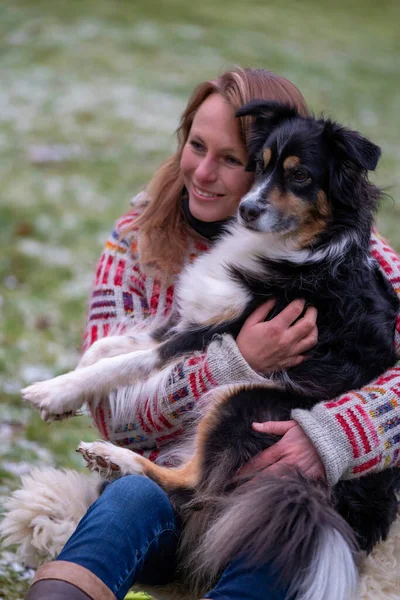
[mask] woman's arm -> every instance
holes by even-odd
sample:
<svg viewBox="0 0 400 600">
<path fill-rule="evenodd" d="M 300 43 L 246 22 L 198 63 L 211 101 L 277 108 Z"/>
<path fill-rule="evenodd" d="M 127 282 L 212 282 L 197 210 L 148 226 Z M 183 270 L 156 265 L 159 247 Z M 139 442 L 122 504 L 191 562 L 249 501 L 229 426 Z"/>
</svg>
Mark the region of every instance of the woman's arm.
<svg viewBox="0 0 400 600">
<path fill-rule="evenodd" d="M 264 458 L 266 465 L 278 460 L 297 465 L 302 469 L 303 462 L 308 464 L 310 456 L 310 447 L 314 446 L 314 461 L 317 468 L 320 458 L 325 468 L 326 476 L 330 484 L 334 484 L 340 479 L 351 479 L 375 471 L 380 471 L 400 464 L 400 362 L 359 391 L 353 391 L 331 401 L 318 404 L 311 410 L 294 410 L 291 415 L 300 427 L 289 431 L 291 439 L 285 434 L 280 442 L 280 455 L 271 460 L 266 451 Z M 371 240 L 371 252 L 400 298 L 400 259 L 390 246 L 380 237 L 374 233 Z M 303 452 L 297 454 L 291 450 L 296 437 L 304 439 L 304 432 L 310 441 L 309 447 L 303 443 Z M 395 344 L 398 356 L 400 356 L 400 315 L 398 316 L 395 337 Z M 315 469 L 320 473 L 322 469 Z"/>
<path fill-rule="evenodd" d="M 309 308 L 305 315 L 292 326 L 304 309 L 304 301 L 295 301 L 271 321 L 263 322 L 272 306 L 271 301 L 258 308 L 244 324 L 236 344 L 230 335 L 220 336 L 213 340 L 204 354 L 197 354 L 181 361 L 165 379 L 162 386 L 156 384 L 156 378 L 124 388 L 119 388 L 99 403 L 93 411 L 94 420 L 103 437 L 123 446 L 137 450 L 150 449 L 150 458 L 155 458 L 155 449 L 179 438 L 193 419 L 204 407 L 206 393 L 218 386 L 240 382 L 263 382 L 264 378 L 258 372 L 267 373 L 279 367 L 293 366 L 303 360 L 302 354 L 316 343 L 316 310 Z M 166 317 L 171 307 L 174 291 L 172 285 L 163 283 L 142 272 L 139 263 L 139 246 L 136 232 L 123 236 L 123 230 L 132 223 L 136 215 L 132 212 L 121 218 L 106 245 L 97 267 L 85 335 L 84 350 L 97 340 L 121 330 L 125 324 L 134 325 L 146 324 L 156 319 Z M 110 405 L 114 407 L 135 407 L 129 419 L 124 415 L 111 415 Z M 196 247 L 189 249 L 192 259 L 196 254 Z M 254 340 L 254 336 L 262 341 L 257 345 Z"/>
<path fill-rule="evenodd" d="M 136 450 L 150 448 L 154 459 L 156 455 L 154 450 L 181 436 L 188 421 L 194 417 L 199 400 L 207 392 L 220 385 L 242 381 L 262 381 L 262 377 L 249 366 L 230 336 L 223 336 L 213 340 L 205 354 L 193 356 L 179 363 L 170 376 L 163 389 L 155 390 L 152 381 L 116 390 L 98 404 L 92 415 L 99 430 L 104 438 Z M 139 266 L 139 246 L 136 231 L 123 236 L 124 229 L 132 223 L 138 212 L 132 211 L 117 221 L 115 228 L 107 242 L 97 265 L 84 336 L 84 350 L 88 349 L 96 340 L 123 330 L 124 324 L 135 325 L 146 324 L 156 319 L 165 317 L 171 307 L 174 291 L 173 286 L 145 275 Z M 129 423 L 127 419 L 111 419 L 110 399 L 114 406 L 119 403 L 137 405 L 136 413 Z"/>
</svg>

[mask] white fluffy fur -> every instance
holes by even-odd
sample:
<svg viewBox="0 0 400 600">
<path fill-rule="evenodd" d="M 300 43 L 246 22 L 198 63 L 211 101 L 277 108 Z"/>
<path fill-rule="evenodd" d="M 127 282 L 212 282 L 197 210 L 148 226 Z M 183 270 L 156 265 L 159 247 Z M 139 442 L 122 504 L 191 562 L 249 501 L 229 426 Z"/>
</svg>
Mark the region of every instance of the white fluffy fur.
<svg viewBox="0 0 400 600">
<path fill-rule="evenodd" d="M 143 350 L 101 359 L 93 365 L 87 366 L 50 380 L 36 383 L 22 390 L 23 398 L 39 409 L 43 420 L 55 419 L 59 415 L 65 415 L 76 413 L 82 406 L 85 400 L 102 395 L 107 395 L 115 388 L 127 386 L 150 375 L 156 369 L 157 359 L 157 354 L 150 350 Z"/>
<path fill-rule="evenodd" d="M 6 501 L 4 507 L 6 511 L 5 516 L 0 525 L 0 532 L 4 545 L 18 544 L 17 554 L 28 567 L 36 567 L 45 562 L 54 559 L 60 552 L 65 543 L 75 530 L 80 520 L 90 505 L 96 500 L 99 495 L 100 476 L 96 473 L 88 475 L 69 470 L 61 470 L 49 468 L 34 468 L 30 474 L 22 476 L 22 486 L 11 495 Z"/>
<path fill-rule="evenodd" d="M 216 242 L 211 252 L 205 253 L 198 257 L 195 262 L 187 266 L 180 275 L 176 289 L 176 296 L 179 309 L 180 319 L 176 330 L 182 331 L 194 323 L 207 325 L 212 321 L 218 320 L 221 315 L 234 312 L 242 313 L 250 298 L 249 291 L 238 281 L 234 281 L 230 276 L 227 267 L 233 265 L 252 273 L 259 271 L 258 257 L 262 254 L 263 235 L 246 229 L 240 228 L 235 225 L 230 228 L 233 234 L 225 236 Z"/>
<path fill-rule="evenodd" d="M 15 543 L 19 544 L 18 553 L 23 562 L 30 566 L 37 566 L 42 563 L 55 558 L 75 528 L 89 506 L 98 496 L 99 477 L 95 474 L 88 475 L 70 471 L 57 470 L 52 468 L 33 469 L 30 475 L 22 476 L 22 487 L 13 493 L 5 503 L 6 514 L 0 526 L 0 534 L 5 538 L 4 545 Z M 360 591 L 359 600 L 400 600 L 400 510 L 399 517 L 392 527 L 389 538 L 386 542 L 378 544 L 370 555 L 363 559 L 361 566 Z M 336 551 L 336 540 L 330 540 L 333 556 Z M 161 596 L 167 598 L 169 594 L 164 590 Z M 156 597 L 158 593 L 155 588 L 154 593 Z M 337 574 L 338 581 L 342 578 Z"/>
<path fill-rule="evenodd" d="M 288 260 L 297 263 L 306 263 L 343 253 L 345 247 L 350 240 L 349 235 L 344 235 L 342 240 L 315 252 L 310 249 L 303 250 L 296 248 L 295 241 L 275 233 L 254 232 L 235 223 L 229 227 L 229 232 L 218 241 L 210 252 L 204 254 L 182 272 L 177 288 L 177 301 L 180 317 L 176 331 L 184 331 L 194 323 L 206 325 L 227 320 L 241 314 L 250 300 L 250 293 L 240 281 L 234 281 L 231 276 L 230 266 L 255 274 L 260 272 L 260 257 Z M 157 351 L 149 349 L 149 338 L 144 330 L 145 350 L 142 345 L 143 339 L 134 340 L 125 335 L 106 338 L 95 343 L 83 357 L 79 369 L 48 381 L 36 383 L 22 390 L 23 398 L 39 409 L 44 420 L 69 416 L 80 409 L 85 400 L 92 401 L 100 396 L 109 394 L 113 389 L 125 387 L 146 379 L 160 368 Z M 164 381 L 165 372 L 161 377 Z"/>
<path fill-rule="evenodd" d="M 361 564 L 360 595 L 360 600 L 399 600 L 400 596 L 400 509 L 396 521 L 392 526 L 388 539 L 375 547 L 371 554 L 363 559 Z"/>
<path fill-rule="evenodd" d="M 145 380 L 129 386 L 116 388 L 109 395 L 109 404 L 113 426 L 122 422 L 128 423 L 135 420 L 140 402 L 145 398 L 149 399 L 148 406 L 151 417 L 156 417 L 160 411 L 161 405 L 166 395 L 165 391 L 170 377 L 175 365 L 175 363 L 152 375 L 152 376 Z"/>
<path fill-rule="evenodd" d="M 323 531 L 323 536 L 318 545 L 318 549 L 314 557 L 309 570 L 301 574 L 301 578 L 292 583 L 292 591 L 298 590 L 297 600 L 356 600 L 358 578 L 358 574 L 350 548 L 341 535 L 333 529 Z"/>
</svg>

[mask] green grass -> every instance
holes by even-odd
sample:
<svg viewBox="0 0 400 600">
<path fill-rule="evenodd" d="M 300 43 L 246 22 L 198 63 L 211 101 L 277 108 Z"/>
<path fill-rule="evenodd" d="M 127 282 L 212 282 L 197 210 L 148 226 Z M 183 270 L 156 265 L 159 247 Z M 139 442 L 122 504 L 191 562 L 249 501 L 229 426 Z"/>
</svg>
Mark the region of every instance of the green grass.
<svg viewBox="0 0 400 600">
<path fill-rule="evenodd" d="M 35 463 L 82 467 L 74 449 L 79 439 L 94 439 L 97 434 L 86 417 L 48 426 L 19 400 L 19 389 L 31 380 L 52 376 L 76 366 L 92 273 L 105 237 L 115 218 L 127 208 L 129 199 L 147 181 L 157 166 L 174 148 L 174 131 L 187 97 L 194 85 L 234 64 L 271 68 L 298 84 L 315 113 L 323 111 L 360 130 L 381 146 L 384 153 L 375 179 L 393 198 L 383 200 L 378 226 L 400 251 L 400 236 L 397 225 L 400 214 L 399 138 L 400 72 L 399 2 L 263 0 L 247 4 L 232 0 L 189 2 L 182 0 L 3 0 L 0 29 L 0 413 L 1 494 L 18 485 L 18 475 Z M 7 559 L 0 561 L 0 597 L 15 600 L 22 597 L 26 582 Z M 35 160 L 46 151 L 53 158 L 58 151 L 60 160 Z"/>
</svg>

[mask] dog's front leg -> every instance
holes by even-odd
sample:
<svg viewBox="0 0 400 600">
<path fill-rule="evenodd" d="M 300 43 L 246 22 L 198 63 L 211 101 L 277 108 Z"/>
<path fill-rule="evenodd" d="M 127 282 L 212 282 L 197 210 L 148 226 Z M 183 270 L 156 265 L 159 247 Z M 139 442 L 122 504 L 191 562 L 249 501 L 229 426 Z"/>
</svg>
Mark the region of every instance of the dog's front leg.
<svg viewBox="0 0 400 600">
<path fill-rule="evenodd" d="M 87 400 L 94 396 L 109 394 L 113 389 L 133 384 L 151 374 L 154 370 L 163 366 L 156 351 L 150 349 L 102 359 L 93 365 L 66 374 L 47 381 L 36 383 L 22 390 L 22 395 L 24 399 L 40 410 L 42 420 L 57 420 L 74 414 L 83 404 Z"/>
<path fill-rule="evenodd" d="M 199 477 L 199 459 L 195 456 L 182 466 L 175 468 L 168 468 L 157 465 L 145 458 L 130 450 L 118 447 L 109 442 L 98 441 L 91 443 L 81 442 L 77 449 L 85 459 L 90 470 L 99 472 L 104 479 L 113 480 L 121 476 L 135 474 L 147 476 L 168 492 L 178 489 L 192 489 L 197 485 Z"/>
<path fill-rule="evenodd" d="M 140 337 L 126 335 L 112 336 L 103 338 L 93 343 L 83 355 L 76 368 L 79 369 L 90 366 L 103 359 L 148 349 L 154 348 L 157 344 L 151 336 L 142 334 Z"/>
<path fill-rule="evenodd" d="M 22 390 L 22 398 L 40 410 L 40 415 L 44 421 L 53 420 L 72 415 L 79 409 L 86 400 L 97 395 L 108 394 L 115 388 L 130 385 L 150 374 L 159 366 L 159 360 L 157 352 L 152 350 L 144 350 L 110 358 L 104 358 L 90 367 L 86 367 L 49 380 L 35 383 Z"/>
</svg>

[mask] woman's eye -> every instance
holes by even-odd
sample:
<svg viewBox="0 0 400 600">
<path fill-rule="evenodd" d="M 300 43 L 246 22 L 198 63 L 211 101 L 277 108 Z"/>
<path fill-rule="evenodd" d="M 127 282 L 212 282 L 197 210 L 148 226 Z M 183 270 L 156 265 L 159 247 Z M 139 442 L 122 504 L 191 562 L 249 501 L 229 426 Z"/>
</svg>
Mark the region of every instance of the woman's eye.
<svg viewBox="0 0 400 600">
<path fill-rule="evenodd" d="M 232 156 L 227 156 L 226 159 L 226 163 L 227 161 L 230 165 L 237 166 L 243 166 L 242 162 L 236 158 Z"/>
<path fill-rule="evenodd" d="M 204 148 L 203 144 L 195 140 L 191 140 L 190 143 L 191 147 L 196 151 L 200 151 L 204 149 Z"/>
<path fill-rule="evenodd" d="M 291 172 L 291 176 L 293 180 L 297 183 L 302 183 L 308 180 L 309 176 L 308 172 L 302 169 L 295 169 Z"/>
</svg>

